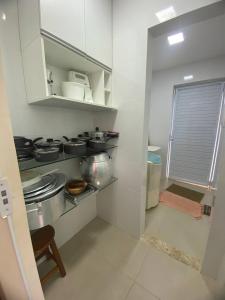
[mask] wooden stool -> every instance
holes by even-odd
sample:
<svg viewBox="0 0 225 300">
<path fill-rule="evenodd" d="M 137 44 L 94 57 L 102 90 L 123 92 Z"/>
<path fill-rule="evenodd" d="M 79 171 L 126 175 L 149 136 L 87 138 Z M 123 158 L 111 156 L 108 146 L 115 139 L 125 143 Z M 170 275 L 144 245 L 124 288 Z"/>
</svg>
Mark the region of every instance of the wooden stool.
<svg viewBox="0 0 225 300">
<path fill-rule="evenodd" d="M 34 254 L 36 261 L 37 261 L 44 256 L 55 261 L 56 265 L 56 266 L 47 273 L 44 277 L 40 278 L 42 284 L 43 284 L 48 280 L 50 276 L 59 271 L 62 277 L 66 276 L 66 272 L 54 239 L 55 233 L 55 231 L 53 227 L 49 225 L 46 226 L 41 228 L 34 232 L 31 236 L 32 244 L 33 244 Z"/>
</svg>

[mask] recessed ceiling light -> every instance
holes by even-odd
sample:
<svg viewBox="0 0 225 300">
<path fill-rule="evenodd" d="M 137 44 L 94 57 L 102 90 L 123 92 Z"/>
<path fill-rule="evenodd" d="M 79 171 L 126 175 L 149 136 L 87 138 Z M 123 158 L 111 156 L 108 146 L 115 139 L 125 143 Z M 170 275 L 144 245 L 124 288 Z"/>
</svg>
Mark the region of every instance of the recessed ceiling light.
<svg viewBox="0 0 225 300">
<path fill-rule="evenodd" d="M 172 18 L 176 17 L 176 13 L 174 7 L 172 6 L 169 7 L 160 11 L 156 13 L 155 14 L 158 19 L 160 23 L 163 22 L 164 22 Z"/>
<path fill-rule="evenodd" d="M 184 37 L 182 32 L 169 36 L 168 37 L 168 41 L 170 45 L 172 45 L 183 42 L 184 41 Z"/>
<path fill-rule="evenodd" d="M 6 18 L 6 14 L 3 12 L 1 16 L 2 20 L 4 20 L 5 22 Z"/>
<path fill-rule="evenodd" d="M 184 75 L 184 80 L 192 80 L 194 76 L 192 75 L 186 75 L 185 77 Z"/>
</svg>

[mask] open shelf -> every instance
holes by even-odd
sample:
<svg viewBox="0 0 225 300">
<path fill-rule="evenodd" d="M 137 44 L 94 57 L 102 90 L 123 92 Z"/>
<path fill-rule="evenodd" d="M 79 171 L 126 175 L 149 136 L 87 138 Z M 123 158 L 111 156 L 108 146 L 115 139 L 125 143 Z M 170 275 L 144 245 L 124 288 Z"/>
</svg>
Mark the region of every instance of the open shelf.
<svg viewBox="0 0 225 300">
<path fill-rule="evenodd" d="M 89 184 L 87 190 L 79 195 L 73 198 L 75 199 L 73 201 L 71 197 L 71 200 L 65 196 L 65 201 L 66 205 L 65 206 L 65 210 L 62 216 L 70 211 L 79 205 L 82 201 L 83 200 L 88 197 L 92 195 L 96 194 L 101 191 L 105 189 L 106 187 L 110 186 L 110 185 L 118 180 L 118 178 L 114 177 L 112 177 L 110 181 L 106 185 L 99 188 L 94 187 Z"/>
<path fill-rule="evenodd" d="M 52 96 L 47 96 L 44 98 L 37 100 L 29 104 L 36 105 L 41 105 L 59 107 L 66 107 L 72 109 L 84 110 L 95 111 L 117 111 L 116 107 L 101 105 L 103 104 L 91 103 L 87 102 L 73 99 L 60 96 L 50 95 Z"/>
<path fill-rule="evenodd" d="M 20 171 L 23 171 L 32 169 L 44 166 L 71 159 L 77 158 L 94 155 L 102 152 L 104 151 L 97 151 L 93 149 L 89 148 L 88 147 L 86 151 L 84 154 L 80 155 L 76 154 L 77 155 L 72 154 L 68 154 L 62 153 L 59 154 L 59 158 L 57 160 L 44 162 L 39 162 L 34 159 L 32 159 L 24 161 L 20 161 L 19 163 L 19 167 Z M 110 150 L 117 147 L 118 146 L 112 145 L 107 145 L 105 149 L 105 151 Z"/>
</svg>

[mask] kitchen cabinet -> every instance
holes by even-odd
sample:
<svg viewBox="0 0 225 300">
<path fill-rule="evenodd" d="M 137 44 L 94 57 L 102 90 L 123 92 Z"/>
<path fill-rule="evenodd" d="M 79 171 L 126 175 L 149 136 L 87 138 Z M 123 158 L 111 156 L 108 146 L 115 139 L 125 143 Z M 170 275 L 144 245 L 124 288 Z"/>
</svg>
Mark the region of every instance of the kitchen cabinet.
<svg viewBox="0 0 225 300">
<path fill-rule="evenodd" d="M 66 42 L 77 48 L 82 51 L 85 51 L 85 23 L 84 4 L 84 0 L 53 0 L 40 0 L 41 29 Z"/>
<path fill-rule="evenodd" d="M 112 67 L 112 0 L 85 0 L 85 20 L 86 52 L 87 54 L 107 66 Z"/>
<path fill-rule="evenodd" d="M 112 0 L 39 0 L 18 0 L 21 47 L 23 49 L 29 46 L 36 39 L 41 36 L 47 37 L 71 49 L 84 56 L 86 56 L 95 63 L 99 65 L 110 72 L 112 68 Z"/>
<path fill-rule="evenodd" d="M 106 110 L 111 111 L 115 111 L 118 109 L 112 104 L 111 81 L 112 69 L 108 66 L 112 65 L 112 39 L 111 30 L 112 32 L 111 0 L 97 0 L 93 1 L 85 0 L 39 0 L 18 0 L 20 37 L 27 101 L 31 104 L 64 107 L 78 109 L 98 111 Z M 68 81 L 68 70 L 78 71 L 87 75 L 89 79 L 93 97 L 93 103 L 89 103 L 79 99 L 70 99 L 63 94 L 62 83 Z M 53 77 L 52 82 L 51 89 L 49 89 L 48 76 L 50 71 Z M 85 10 L 87 10 L 85 19 Z M 87 18 L 89 20 L 86 25 Z M 84 31 L 88 31 L 87 35 Z M 87 48 L 83 46 L 87 44 Z"/>
</svg>

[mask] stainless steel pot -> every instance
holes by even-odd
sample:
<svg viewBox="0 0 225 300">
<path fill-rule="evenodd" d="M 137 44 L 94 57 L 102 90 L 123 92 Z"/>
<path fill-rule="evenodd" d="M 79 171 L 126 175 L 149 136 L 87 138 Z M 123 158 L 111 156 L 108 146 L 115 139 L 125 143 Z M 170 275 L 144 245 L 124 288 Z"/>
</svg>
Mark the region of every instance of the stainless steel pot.
<svg viewBox="0 0 225 300">
<path fill-rule="evenodd" d="M 105 140 L 106 136 L 106 133 L 104 131 L 100 131 L 99 127 L 97 127 L 96 126 L 95 131 L 89 133 L 91 138 L 93 139 L 98 138 L 103 139 L 101 140 Z"/>
<path fill-rule="evenodd" d="M 48 175 L 47 174 L 48 178 L 44 177 L 38 182 L 28 188 L 24 189 L 24 196 L 26 205 L 27 215 L 30 230 L 34 230 L 42 227 L 48 224 L 52 224 L 54 222 L 64 213 L 65 209 L 64 191 L 64 187 L 66 182 L 66 176 L 61 173 L 56 173 L 54 174 Z"/>
<path fill-rule="evenodd" d="M 112 162 L 110 156 L 106 153 L 103 153 L 91 156 L 82 159 L 80 169 L 81 169 L 81 173 L 84 179 L 89 183 L 98 188 L 100 188 L 108 184 L 110 181 L 112 177 Z"/>
</svg>

